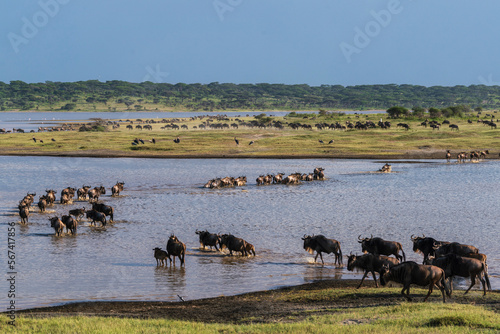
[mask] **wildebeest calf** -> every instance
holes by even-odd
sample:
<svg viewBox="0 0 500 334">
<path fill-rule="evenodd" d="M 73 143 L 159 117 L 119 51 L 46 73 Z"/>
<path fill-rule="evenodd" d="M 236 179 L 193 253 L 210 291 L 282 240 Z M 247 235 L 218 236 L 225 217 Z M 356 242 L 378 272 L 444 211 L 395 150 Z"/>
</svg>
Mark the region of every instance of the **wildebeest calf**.
<svg viewBox="0 0 500 334">
<path fill-rule="evenodd" d="M 381 255 L 377 256 L 372 254 L 366 254 L 359 256 L 351 254 L 348 258 L 347 270 L 352 271 L 356 268 L 364 270 L 364 274 L 362 278 L 360 283 L 357 288 L 359 289 L 369 272 L 371 272 L 374 280 L 377 288 L 378 286 L 377 279 L 375 273 L 376 272 L 380 274 L 384 265 L 388 266 L 390 268 L 400 263 L 396 258 Z"/>
<path fill-rule="evenodd" d="M 166 264 L 165 263 L 165 259 L 167 258 L 170 260 L 171 260 L 169 254 L 165 251 L 160 248 L 157 247 L 153 249 L 154 251 L 154 256 L 157 262 L 157 266 Z"/>
</svg>

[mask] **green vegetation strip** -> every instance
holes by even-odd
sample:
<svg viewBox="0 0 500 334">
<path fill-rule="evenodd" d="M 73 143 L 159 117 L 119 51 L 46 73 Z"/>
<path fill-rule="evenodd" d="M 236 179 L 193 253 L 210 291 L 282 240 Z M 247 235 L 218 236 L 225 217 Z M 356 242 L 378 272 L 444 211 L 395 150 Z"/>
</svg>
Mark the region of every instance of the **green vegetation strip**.
<svg viewBox="0 0 500 334">
<path fill-rule="evenodd" d="M 471 305 L 445 304 L 435 303 L 402 303 L 401 305 L 393 306 L 372 307 L 356 309 L 339 309 L 328 315 L 315 315 L 294 323 L 293 315 L 288 317 L 281 322 L 265 324 L 253 323 L 242 325 L 214 324 L 163 319 L 154 319 L 142 320 L 125 318 L 105 317 L 59 317 L 37 318 L 21 317 L 17 319 L 15 327 L 7 324 L 8 318 L 0 315 L 0 332 L 5 333 L 119 333 L 143 333 L 147 332 L 162 333 L 280 333 L 288 332 L 301 333 L 331 333 L 337 331 L 352 333 L 465 333 L 481 331 L 483 333 L 498 333 L 500 329 L 500 315 L 483 307 Z"/>
<path fill-rule="evenodd" d="M 354 129 L 345 131 L 325 129 L 319 130 L 314 125 L 320 123 L 350 123 L 372 121 L 376 124 L 380 118 L 386 119 L 386 115 L 357 115 L 317 114 L 305 115 L 295 114 L 295 116 L 259 118 L 259 120 L 268 123 L 279 121 L 284 124 L 284 129 L 280 130 L 275 128 L 246 128 L 219 130 L 204 130 L 194 127 L 200 125 L 203 120 L 180 119 L 176 124 L 188 126 L 188 130 L 175 130 L 161 129 L 164 123 L 151 124 L 153 130 L 128 130 L 124 122 L 119 129 L 113 129 L 109 126 L 98 131 L 74 131 L 4 134 L 0 136 L 0 154 L 94 156 L 183 157 L 257 157 L 270 158 L 274 157 L 361 158 L 444 158 L 446 150 L 454 152 L 480 150 L 490 150 L 490 157 L 499 157 L 500 129 L 494 129 L 476 122 L 468 123 L 467 119 L 459 118 L 450 119 L 451 123 L 459 125 L 460 131 L 453 131 L 446 124 L 439 130 L 421 126 L 421 119 L 413 118 L 390 119 L 392 125 L 390 129 L 372 128 L 365 130 Z M 312 130 L 301 128 L 293 131 L 287 124 L 296 123 L 312 125 Z M 144 144 L 132 145 L 134 138 L 143 139 Z M 236 120 L 230 119 L 225 121 L 215 121 L 215 123 L 233 124 Z M 395 126 L 399 123 L 409 124 L 410 130 Z M 251 117 L 240 118 L 247 122 L 256 119 Z M 176 144 L 173 139 L 180 137 L 180 143 Z M 238 146 L 235 142 L 235 136 L 240 141 Z M 331 144 L 327 144 L 331 139 L 335 141 Z M 156 144 L 150 142 L 154 137 Z"/>
</svg>

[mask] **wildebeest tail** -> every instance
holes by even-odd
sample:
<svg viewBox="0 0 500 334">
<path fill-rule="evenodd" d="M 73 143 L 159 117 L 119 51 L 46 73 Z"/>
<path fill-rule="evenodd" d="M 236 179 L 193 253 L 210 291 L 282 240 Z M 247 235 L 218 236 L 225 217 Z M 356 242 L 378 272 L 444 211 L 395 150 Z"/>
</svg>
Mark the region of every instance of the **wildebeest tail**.
<svg viewBox="0 0 500 334">
<path fill-rule="evenodd" d="M 403 257 L 403 262 L 406 262 L 406 256 L 401 244 L 399 244 Z"/>
<path fill-rule="evenodd" d="M 483 265 L 483 269 L 484 275 L 488 290 L 490 291 L 492 290 L 488 274 L 487 269 L 488 267 L 486 263 L 481 264 Z"/>
<path fill-rule="evenodd" d="M 443 269 L 443 273 L 440 281 L 442 285 L 444 288 L 445 292 L 448 297 L 451 297 L 451 292 L 449 288 L 447 287 L 446 282 L 446 276 L 444 271 Z M 453 284 L 451 280 L 450 283 L 451 284 Z"/>
<path fill-rule="evenodd" d="M 343 257 L 342 252 L 340 246 L 339 247 L 339 262 L 342 266 L 343 264 Z"/>
</svg>

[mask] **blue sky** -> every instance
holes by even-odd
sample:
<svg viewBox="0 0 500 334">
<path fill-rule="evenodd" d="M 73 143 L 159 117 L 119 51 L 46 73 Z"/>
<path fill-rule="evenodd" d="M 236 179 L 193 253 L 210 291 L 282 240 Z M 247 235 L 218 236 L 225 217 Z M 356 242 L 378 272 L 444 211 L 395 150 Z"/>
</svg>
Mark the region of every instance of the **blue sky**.
<svg viewBox="0 0 500 334">
<path fill-rule="evenodd" d="M 271 0 L 36 0 L 3 1 L 0 5 L 0 81 L 22 80 L 28 82 L 98 80 L 105 81 L 112 80 L 165 82 L 208 83 L 212 82 L 309 84 L 315 86 L 323 84 L 357 85 L 366 84 L 414 84 L 427 86 L 444 85 L 500 84 L 500 18 L 500 1 L 475 1 L 447 0 L 441 1 L 409 1 L 387 0 L 381 1 Z"/>
</svg>

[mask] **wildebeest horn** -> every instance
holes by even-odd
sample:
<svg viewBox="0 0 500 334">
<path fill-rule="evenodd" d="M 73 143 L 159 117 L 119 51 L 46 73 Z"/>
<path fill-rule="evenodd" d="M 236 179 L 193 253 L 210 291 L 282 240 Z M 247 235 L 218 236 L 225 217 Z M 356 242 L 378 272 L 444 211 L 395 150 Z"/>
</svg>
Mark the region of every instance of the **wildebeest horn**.
<svg viewBox="0 0 500 334">
<path fill-rule="evenodd" d="M 411 240 L 416 240 L 417 238 L 418 237 L 414 237 L 413 233 L 411 236 Z"/>
<path fill-rule="evenodd" d="M 425 238 L 425 234 L 423 234 L 423 238 Z"/>
<path fill-rule="evenodd" d="M 372 233 L 370 239 L 373 239 L 373 235 Z"/>
</svg>

